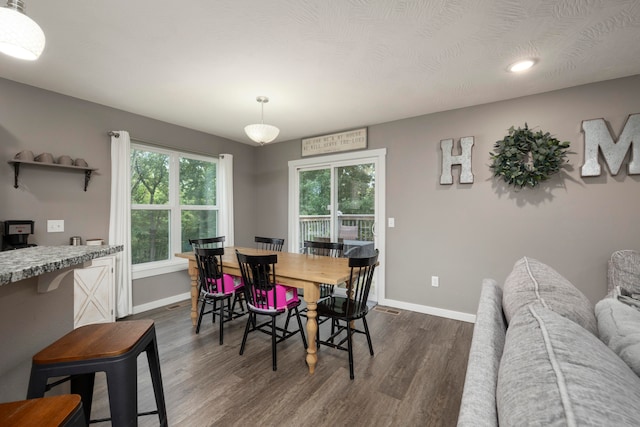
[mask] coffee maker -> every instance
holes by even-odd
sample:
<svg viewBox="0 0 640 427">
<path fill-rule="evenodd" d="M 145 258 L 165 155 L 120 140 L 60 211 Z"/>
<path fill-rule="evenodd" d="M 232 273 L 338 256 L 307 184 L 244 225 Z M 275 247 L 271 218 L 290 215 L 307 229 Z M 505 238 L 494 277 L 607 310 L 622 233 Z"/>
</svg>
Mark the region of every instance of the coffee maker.
<svg viewBox="0 0 640 427">
<path fill-rule="evenodd" d="M 31 247 L 37 245 L 28 243 L 28 236 L 34 232 L 34 221 L 30 220 L 9 220 L 0 222 L 0 229 L 2 233 L 2 239 L 1 250 L 3 251 Z"/>
</svg>

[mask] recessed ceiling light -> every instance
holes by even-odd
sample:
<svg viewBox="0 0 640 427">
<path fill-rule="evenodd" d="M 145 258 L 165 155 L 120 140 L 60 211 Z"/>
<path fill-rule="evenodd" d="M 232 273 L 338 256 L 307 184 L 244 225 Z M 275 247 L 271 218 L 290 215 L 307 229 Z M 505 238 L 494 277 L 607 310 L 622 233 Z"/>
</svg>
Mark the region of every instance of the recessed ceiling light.
<svg viewBox="0 0 640 427">
<path fill-rule="evenodd" d="M 521 72 L 526 70 L 530 68 L 534 65 L 535 65 L 536 61 L 532 59 L 525 59 L 527 60 L 522 60 L 514 63 L 512 64 L 508 67 L 508 71 L 513 72 Z"/>
</svg>

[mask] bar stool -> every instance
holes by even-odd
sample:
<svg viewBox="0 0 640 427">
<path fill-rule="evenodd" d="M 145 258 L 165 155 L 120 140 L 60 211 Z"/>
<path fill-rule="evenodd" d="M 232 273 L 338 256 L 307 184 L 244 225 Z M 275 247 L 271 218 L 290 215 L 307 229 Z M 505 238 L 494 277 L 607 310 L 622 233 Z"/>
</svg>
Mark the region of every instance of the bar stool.
<svg viewBox="0 0 640 427">
<path fill-rule="evenodd" d="M 89 424 L 91 411 L 95 372 L 106 372 L 112 427 L 137 426 L 137 416 L 142 415 L 158 414 L 161 426 L 167 426 L 167 419 L 155 330 L 154 320 L 140 320 L 86 325 L 74 330 L 33 356 L 31 372 L 27 395 L 27 399 L 42 397 L 48 389 L 71 379 L 71 392 L 80 395 L 82 399 L 85 420 Z M 137 395 L 137 358 L 142 351 L 146 352 L 155 396 L 157 410 L 138 414 Z M 68 376 L 70 377 L 48 384 L 48 378 Z M 110 419 L 99 419 L 91 422 L 107 421 Z"/>
<path fill-rule="evenodd" d="M 0 404 L 0 426 L 7 427 L 22 427 L 27 426 L 50 427 L 86 427 L 86 423 L 84 417 L 80 395 L 60 395 L 35 399 L 4 403 Z"/>
</svg>

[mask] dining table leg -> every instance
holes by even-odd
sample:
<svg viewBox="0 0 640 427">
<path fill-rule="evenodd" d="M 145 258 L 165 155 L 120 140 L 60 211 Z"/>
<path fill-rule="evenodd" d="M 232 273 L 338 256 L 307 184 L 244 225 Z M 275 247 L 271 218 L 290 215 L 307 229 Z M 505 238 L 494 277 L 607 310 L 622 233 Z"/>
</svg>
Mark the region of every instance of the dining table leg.
<svg viewBox="0 0 640 427">
<path fill-rule="evenodd" d="M 317 301 L 320 297 L 319 284 L 309 284 L 304 286 L 304 297 L 307 307 L 307 320 L 306 324 L 307 334 L 307 343 L 308 343 L 306 360 L 310 374 L 314 374 L 317 361 L 317 355 L 316 334 L 318 329 L 317 318 Z"/>
<path fill-rule="evenodd" d="M 198 312 L 197 314 L 198 292 L 198 272 L 197 265 L 195 260 L 189 260 L 188 267 L 188 273 L 190 277 L 191 281 L 191 315 L 192 325 L 195 326 L 197 322 Z"/>
</svg>

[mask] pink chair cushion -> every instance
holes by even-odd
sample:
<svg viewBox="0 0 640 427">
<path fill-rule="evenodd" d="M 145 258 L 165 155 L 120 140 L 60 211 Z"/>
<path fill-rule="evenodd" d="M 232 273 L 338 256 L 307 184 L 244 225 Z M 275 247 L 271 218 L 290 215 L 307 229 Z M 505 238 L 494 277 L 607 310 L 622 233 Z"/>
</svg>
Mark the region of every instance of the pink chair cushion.
<svg viewBox="0 0 640 427">
<path fill-rule="evenodd" d="M 274 307 L 274 291 L 277 298 L 278 305 L 275 309 L 283 309 L 287 308 L 290 304 L 299 301 L 297 288 L 295 288 L 279 284 L 277 284 L 275 289 L 269 292 L 268 291 L 267 301 L 270 309 Z"/>
<path fill-rule="evenodd" d="M 219 293 L 229 294 L 233 294 L 237 288 L 234 283 L 234 279 L 233 276 L 227 274 L 223 274 L 223 278 L 217 280 L 218 290 Z M 213 283 L 213 279 L 208 279 L 209 283 Z M 222 280 L 222 287 L 220 287 L 220 280 Z"/>
</svg>

